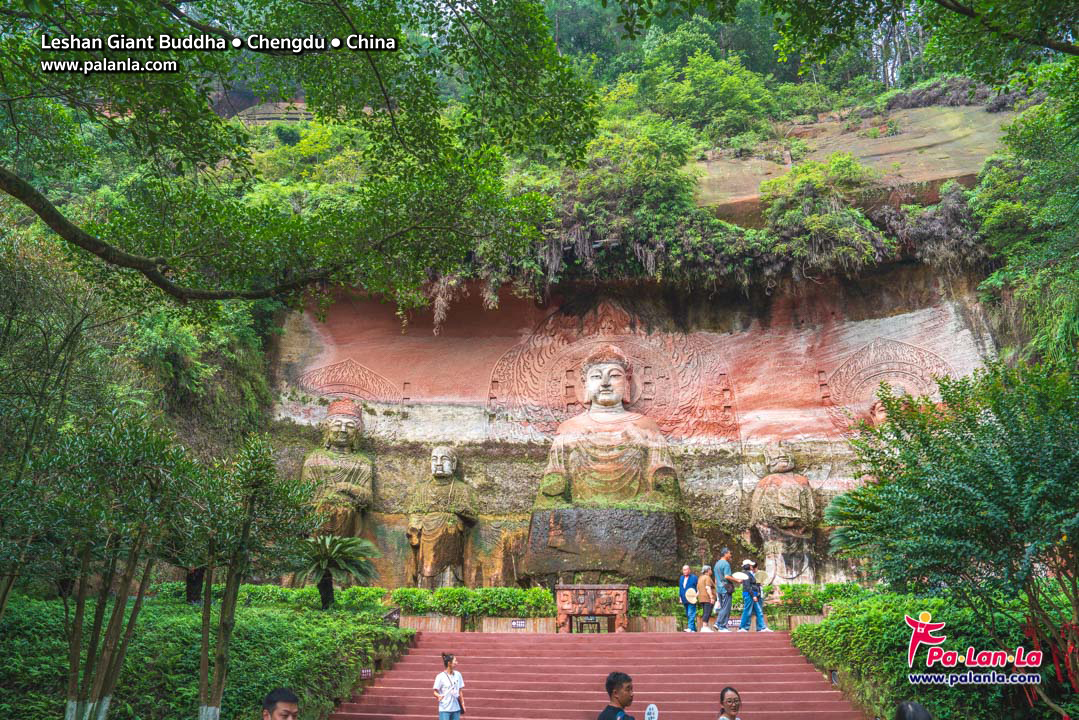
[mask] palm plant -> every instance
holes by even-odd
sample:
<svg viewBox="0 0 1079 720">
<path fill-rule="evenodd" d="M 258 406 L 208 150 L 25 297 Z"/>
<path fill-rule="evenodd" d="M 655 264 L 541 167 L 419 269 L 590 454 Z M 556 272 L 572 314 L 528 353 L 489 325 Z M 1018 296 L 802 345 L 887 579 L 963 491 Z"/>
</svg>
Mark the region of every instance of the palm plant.
<svg viewBox="0 0 1079 720">
<path fill-rule="evenodd" d="M 320 535 L 303 540 L 303 562 L 297 573 L 297 580 L 302 583 L 313 577 L 318 578 L 317 585 L 323 610 L 327 609 L 334 603 L 334 581 L 341 583 L 351 579 L 362 585 L 377 577 L 377 571 L 370 560 L 382 556 L 376 546 L 368 540 L 355 537 L 342 537 L 331 535 Z"/>
</svg>

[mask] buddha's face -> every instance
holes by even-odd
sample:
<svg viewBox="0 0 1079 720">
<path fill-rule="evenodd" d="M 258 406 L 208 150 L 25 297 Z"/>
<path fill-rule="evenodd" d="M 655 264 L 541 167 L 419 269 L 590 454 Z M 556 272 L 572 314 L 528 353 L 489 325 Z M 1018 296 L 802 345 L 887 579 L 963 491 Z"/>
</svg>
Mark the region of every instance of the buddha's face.
<svg viewBox="0 0 1079 720">
<path fill-rule="evenodd" d="M 601 363 L 590 366 L 585 372 L 585 389 L 588 400 L 594 405 L 598 405 L 602 407 L 619 407 L 628 393 L 628 378 L 625 370 L 621 365 L 614 363 Z"/>
<path fill-rule="evenodd" d="M 784 473 L 794 471 L 795 465 L 792 456 L 786 449 L 778 449 L 767 460 L 769 472 L 774 473 Z"/>
<path fill-rule="evenodd" d="M 882 401 L 878 400 L 871 405 L 868 414 L 868 421 L 871 426 L 877 427 L 887 421 L 887 411 Z"/>
<path fill-rule="evenodd" d="M 456 469 L 458 461 L 456 455 L 452 449 L 448 447 L 437 447 L 432 451 L 431 460 L 431 469 L 432 475 L 436 478 L 448 478 L 452 477 Z"/>
<path fill-rule="evenodd" d="M 327 418 L 324 422 L 324 443 L 326 447 L 342 450 L 347 449 L 353 446 L 362 428 L 360 419 L 349 415 L 334 415 Z"/>
</svg>

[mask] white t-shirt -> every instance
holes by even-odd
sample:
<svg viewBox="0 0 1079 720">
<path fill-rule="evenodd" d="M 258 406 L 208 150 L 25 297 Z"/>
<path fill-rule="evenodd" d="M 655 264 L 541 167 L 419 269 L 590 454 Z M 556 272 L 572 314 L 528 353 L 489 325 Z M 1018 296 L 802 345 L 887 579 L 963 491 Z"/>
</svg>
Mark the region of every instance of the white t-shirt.
<svg viewBox="0 0 1079 720">
<path fill-rule="evenodd" d="M 440 712 L 453 712 L 461 710 L 458 700 L 459 692 L 465 685 L 461 672 L 453 671 L 451 675 L 444 671 L 436 676 L 433 687 L 442 697 L 438 708 Z"/>
</svg>

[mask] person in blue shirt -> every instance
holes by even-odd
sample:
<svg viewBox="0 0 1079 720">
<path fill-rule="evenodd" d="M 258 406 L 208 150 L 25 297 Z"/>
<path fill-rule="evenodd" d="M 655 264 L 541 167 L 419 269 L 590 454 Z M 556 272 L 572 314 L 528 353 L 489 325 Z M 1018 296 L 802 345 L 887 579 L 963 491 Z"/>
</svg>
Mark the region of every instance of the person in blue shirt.
<svg viewBox="0 0 1079 720">
<path fill-rule="evenodd" d="M 726 632 L 730 614 L 733 597 L 734 587 L 739 581 L 732 576 L 732 569 L 730 564 L 731 550 L 725 546 L 720 553 L 720 557 L 714 567 L 714 576 L 716 584 L 718 597 L 716 605 L 716 618 L 713 627 L 716 631 Z"/>
<path fill-rule="evenodd" d="M 679 581 L 679 596 L 681 601 L 685 608 L 687 620 L 687 627 L 685 632 L 696 632 L 697 590 L 697 585 L 698 577 L 693 574 L 689 565 L 684 565 L 682 569 L 682 574 Z"/>
<path fill-rule="evenodd" d="M 748 575 L 748 579 L 742 582 L 744 608 L 738 632 L 749 632 L 750 617 L 756 615 L 758 632 L 772 632 L 765 622 L 762 607 L 761 588 L 755 577 L 756 563 L 747 559 L 742 562 L 742 571 Z"/>
</svg>

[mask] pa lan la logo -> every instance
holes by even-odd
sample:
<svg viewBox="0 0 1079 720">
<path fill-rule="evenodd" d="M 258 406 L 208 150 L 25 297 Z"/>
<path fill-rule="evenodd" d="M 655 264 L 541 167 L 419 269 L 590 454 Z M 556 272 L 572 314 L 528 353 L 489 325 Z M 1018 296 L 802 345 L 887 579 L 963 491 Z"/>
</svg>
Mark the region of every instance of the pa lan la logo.
<svg viewBox="0 0 1079 720">
<path fill-rule="evenodd" d="M 954 650 L 946 650 L 941 646 L 948 636 L 934 634 L 944 628 L 946 622 L 933 622 L 930 612 L 922 611 L 916 619 L 905 615 L 905 622 L 912 630 L 908 650 L 908 666 L 913 667 L 914 657 L 922 644 L 929 646 L 925 665 L 930 668 L 939 663 L 944 667 L 953 668 L 960 664 L 972 668 L 1001 668 L 1013 663 L 1015 668 L 1031 668 L 1040 666 L 1043 658 L 1041 651 L 1035 650 L 1028 651 L 1019 645 L 1013 651 L 995 650 L 978 650 L 969 645 L 964 653 Z"/>
</svg>

